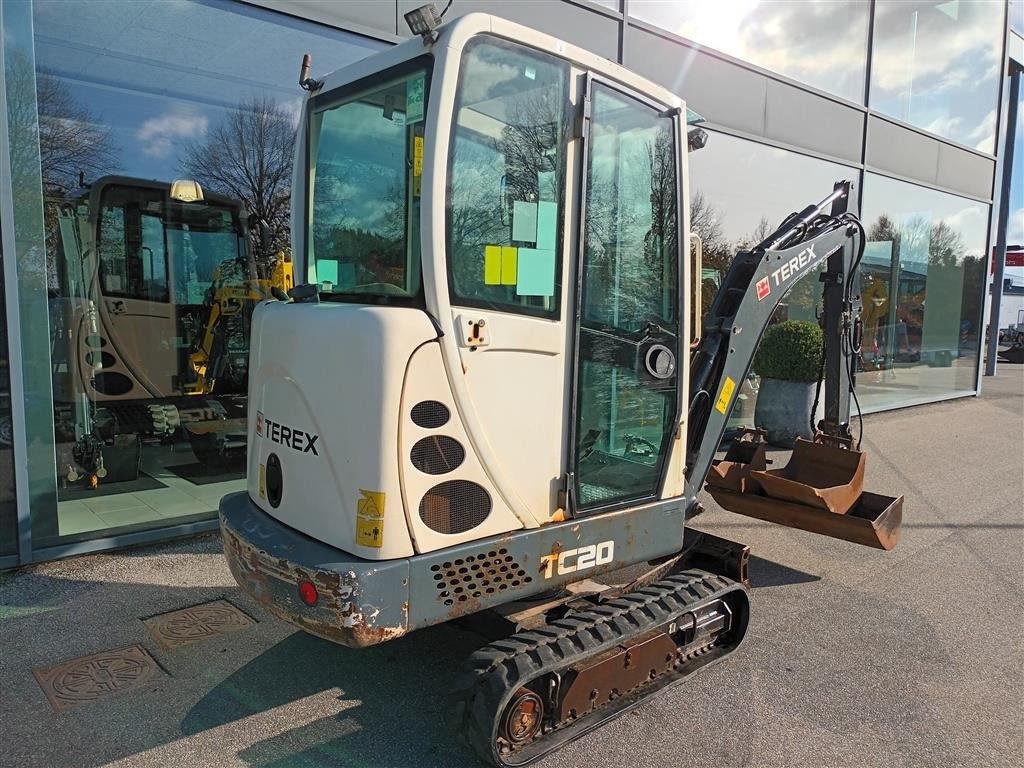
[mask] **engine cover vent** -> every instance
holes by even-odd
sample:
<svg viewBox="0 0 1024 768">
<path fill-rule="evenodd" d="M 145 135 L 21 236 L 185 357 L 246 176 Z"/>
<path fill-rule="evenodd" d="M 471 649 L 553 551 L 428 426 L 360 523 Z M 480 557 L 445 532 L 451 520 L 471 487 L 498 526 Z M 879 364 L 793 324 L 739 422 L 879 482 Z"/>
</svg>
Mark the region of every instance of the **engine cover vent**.
<svg viewBox="0 0 1024 768">
<path fill-rule="evenodd" d="M 415 443 L 411 450 L 410 459 L 415 468 L 425 473 L 435 475 L 445 474 L 454 470 L 460 466 L 465 458 L 465 451 L 461 443 L 451 437 L 441 435 L 423 438 Z"/>
<path fill-rule="evenodd" d="M 440 402 L 432 400 L 418 402 L 412 409 L 410 415 L 413 422 L 418 426 L 425 429 L 435 429 L 445 425 L 449 421 L 450 412 L 447 406 Z"/>
<path fill-rule="evenodd" d="M 444 534 L 460 534 L 473 528 L 485 521 L 491 510 L 491 499 L 486 490 L 479 485 L 467 480 L 451 480 L 436 485 L 425 493 L 419 505 L 419 515 L 423 522 L 434 531 Z"/>
<path fill-rule="evenodd" d="M 438 594 L 438 600 L 446 606 L 453 606 L 457 602 L 463 602 L 510 589 L 514 589 L 533 581 L 533 577 L 527 573 L 504 548 L 482 552 L 431 566 Z"/>
</svg>

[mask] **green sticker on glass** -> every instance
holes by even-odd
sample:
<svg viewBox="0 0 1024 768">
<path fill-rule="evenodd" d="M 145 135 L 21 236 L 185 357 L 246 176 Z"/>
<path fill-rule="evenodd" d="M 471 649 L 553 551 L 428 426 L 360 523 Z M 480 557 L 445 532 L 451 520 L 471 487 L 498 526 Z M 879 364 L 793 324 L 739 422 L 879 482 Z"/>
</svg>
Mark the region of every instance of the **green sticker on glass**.
<svg viewBox="0 0 1024 768">
<path fill-rule="evenodd" d="M 422 120 L 424 115 L 425 91 L 425 73 L 419 73 L 407 82 L 406 105 L 406 123 L 411 124 L 416 123 Z"/>
</svg>

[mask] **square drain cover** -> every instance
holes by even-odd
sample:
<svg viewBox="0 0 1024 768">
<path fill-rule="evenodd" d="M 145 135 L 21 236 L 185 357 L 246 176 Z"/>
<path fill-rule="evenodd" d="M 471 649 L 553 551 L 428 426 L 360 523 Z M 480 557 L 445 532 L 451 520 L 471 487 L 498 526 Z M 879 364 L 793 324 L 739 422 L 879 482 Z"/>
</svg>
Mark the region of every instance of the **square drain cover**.
<svg viewBox="0 0 1024 768">
<path fill-rule="evenodd" d="M 143 621 L 156 640 L 166 647 L 175 648 L 203 641 L 216 636 L 234 632 L 255 624 L 254 620 L 227 601 L 219 600 L 151 617 Z"/>
<path fill-rule="evenodd" d="M 34 669 L 33 674 L 55 711 L 59 712 L 73 706 L 98 700 L 127 689 L 141 686 L 164 674 L 157 663 L 141 645 L 103 651 L 52 666 Z"/>
</svg>

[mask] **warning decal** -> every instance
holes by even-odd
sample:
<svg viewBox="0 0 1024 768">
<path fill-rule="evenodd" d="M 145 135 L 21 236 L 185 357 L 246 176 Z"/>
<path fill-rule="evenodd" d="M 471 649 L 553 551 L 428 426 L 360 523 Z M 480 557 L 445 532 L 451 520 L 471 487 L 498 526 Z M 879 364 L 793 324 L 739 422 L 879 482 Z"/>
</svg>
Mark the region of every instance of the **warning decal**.
<svg viewBox="0 0 1024 768">
<path fill-rule="evenodd" d="M 356 536 L 356 543 L 362 546 L 376 548 L 381 548 L 383 543 L 383 519 L 386 495 L 384 492 L 370 491 L 359 489 L 361 496 L 357 503 Z"/>
<path fill-rule="evenodd" d="M 729 377 L 726 377 L 722 386 L 719 397 L 715 406 L 718 411 L 723 414 L 727 412 L 731 399 L 736 387 L 735 381 Z"/>
<path fill-rule="evenodd" d="M 756 294 L 759 301 L 767 297 L 771 292 L 770 281 L 767 276 L 757 282 L 756 287 Z"/>
</svg>

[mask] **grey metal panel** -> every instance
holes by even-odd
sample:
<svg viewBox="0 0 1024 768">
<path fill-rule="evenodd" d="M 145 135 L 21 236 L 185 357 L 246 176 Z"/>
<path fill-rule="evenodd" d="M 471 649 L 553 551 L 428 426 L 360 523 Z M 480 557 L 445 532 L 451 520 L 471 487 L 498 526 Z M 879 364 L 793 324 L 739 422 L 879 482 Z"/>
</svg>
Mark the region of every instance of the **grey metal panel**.
<svg viewBox="0 0 1024 768">
<path fill-rule="evenodd" d="M 937 176 L 937 183 L 941 186 L 978 197 L 988 198 L 992 196 L 995 161 L 947 144 L 940 143 L 939 148 Z"/>
<path fill-rule="evenodd" d="M 768 80 L 765 119 L 765 136 L 784 143 L 809 149 L 857 163 L 861 160 L 864 115 L 862 111 L 816 95 L 776 80 Z"/>
<path fill-rule="evenodd" d="M 244 2 L 309 20 L 366 34 L 383 33 L 390 39 L 396 34 L 396 20 L 401 20 L 396 15 L 396 0 L 374 0 L 370 3 L 363 0 L 242 0 Z"/>
<path fill-rule="evenodd" d="M 713 123 L 731 127 L 754 135 L 764 135 L 768 77 L 631 26 L 626 30 L 625 66 L 668 88 L 685 99 L 689 107 Z"/>
<path fill-rule="evenodd" d="M 410 631 L 552 589 L 576 581 L 677 552 L 682 548 L 686 499 L 676 498 L 608 513 L 600 514 L 470 542 L 409 558 L 409 592 L 408 623 Z M 594 557 L 599 551 L 607 552 L 608 558 Z"/>
<path fill-rule="evenodd" d="M 905 177 L 935 184 L 940 142 L 936 140 L 873 115 L 868 115 L 868 122 L 865 163 L 870 167 L 892 172 Z"/>
<path fill-rule="evenodd" d="M 604 14 L 558 0 L 531 0 L 527 2 L 510 2 L 506 0 L 456 0 L 445 16 L 445 22 L 470 12 L 484 12 L 505 18 L 511 21 L 532 27 L 615 61 L 618 56 L 618 38 L 619 22 Z M 424 4 L 424 0 L 398 0 L 398 33 L 407 36 L 408 30 L 403 17 L 404 13 Z M 443 3 L 438 3 L 438 8 L 443 7 Z"/>
</svg>

